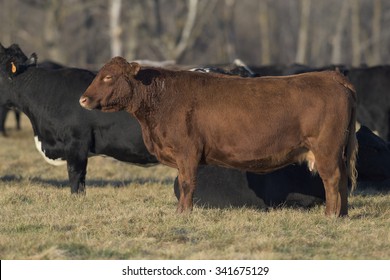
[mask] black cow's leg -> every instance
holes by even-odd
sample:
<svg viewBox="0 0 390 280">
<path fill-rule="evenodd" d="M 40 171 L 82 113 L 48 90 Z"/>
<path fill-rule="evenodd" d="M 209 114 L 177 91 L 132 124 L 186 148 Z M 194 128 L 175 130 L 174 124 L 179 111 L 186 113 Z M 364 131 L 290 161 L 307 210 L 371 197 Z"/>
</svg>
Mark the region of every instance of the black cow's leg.
<svg viewBox="0 0 390 280">
<path fill-rule="evenodd" d="M 69 160 L 67 162 L 68 175 L 71 187 L 71 193 L 74 194 L 85 194 L 85 183 L 86 171 L 88 159 L 86 157 L 85 159 Z"/>
<path fill-rule="evenodd" d="M 19 130 L 21 129 L 20 120 L 20 112 L 18 110 L 14 109 L 15 115 L 16 125 L 16 129 Z"/>
<path fill-rule="evenodd" d="M 387 112 L 387 130 L 388 128 L 387 133 L 387 141 L 390 141 L 390 109 L 388 109 Z"/>
<path fill-rule="evenodd" d="M 4 135 L 2 136 L 7 136 L 6 134 L 5 127 L 5 123 L 8 110 L 8 109 L 5 105 L 1 105 L 0 108 L 0 132 Z"/>
</svg>

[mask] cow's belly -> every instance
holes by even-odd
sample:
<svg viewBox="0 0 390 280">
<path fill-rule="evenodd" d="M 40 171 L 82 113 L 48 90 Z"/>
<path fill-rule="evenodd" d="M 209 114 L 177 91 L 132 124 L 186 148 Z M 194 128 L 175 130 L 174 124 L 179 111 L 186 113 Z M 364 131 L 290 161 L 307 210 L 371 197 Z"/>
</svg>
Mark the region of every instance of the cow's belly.
<svg viewBox="0 0 390 280">
<path fill-rule="evenodd" d="M 221 153 L 221 151 L 216 151 L 212 152 L 206 157 L 205 162 L 207 164 L 216 165 L 233 168 L 239 169 L 252 172 L 261 173 L 267 173 L 279 169 L 296 162 L 301 162 L 306 160 L 309 150 L 304 147 L 298 147 L 292 149 L 284 150 L 280 152 L 274 153 L 271 155 L 265 155 L 261 153 L 254 153 L 251 155 L 248 153 L 243 154 L 239 153 Z"/>
<path fill-rule="evenodd" d="M 42 142 L 38 139 L 38 136 L 34 136 L 34 139 L 36 147 L 38 151 L 48 163 L 55 166 L 59 166 L 63 165 L 67 163 L 63 158 L 50 158 L 45 151 L 42 146 Z"/>
</svg>

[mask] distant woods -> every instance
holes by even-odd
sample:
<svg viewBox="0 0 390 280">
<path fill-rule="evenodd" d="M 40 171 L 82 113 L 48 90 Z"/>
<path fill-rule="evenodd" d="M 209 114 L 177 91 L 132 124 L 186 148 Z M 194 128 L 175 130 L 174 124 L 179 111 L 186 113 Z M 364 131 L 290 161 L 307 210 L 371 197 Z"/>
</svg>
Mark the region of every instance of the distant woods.
<svg viewBox="0 0 390 280">
<path fill-rule="evenodd" d="M 387 50 L 390 43 L 390 29 L 384 28 L 390 25 L 390 1 L 378 0 L 210 0 L 191 0 L 183 1 L 161 0 L 6 0 L 0 0 L 0 42 L 6 46 L 16 42 L 27 52 L 37 52 L 41 60 L 49 59 L 68 65 L 96 68 L 113 56 L 120 55 L 130 60 L 140 59 L 157 60 L 173 60 L 181 64 L 213 64 L 230 62 L 236 57 L 251 65 L 288 64 L 296 62 L 313 66 L 319 66 L 331 64 L 346 64 L 351 66 L 386 64 L 390 63 L 390 54 Z"/>
</svg>

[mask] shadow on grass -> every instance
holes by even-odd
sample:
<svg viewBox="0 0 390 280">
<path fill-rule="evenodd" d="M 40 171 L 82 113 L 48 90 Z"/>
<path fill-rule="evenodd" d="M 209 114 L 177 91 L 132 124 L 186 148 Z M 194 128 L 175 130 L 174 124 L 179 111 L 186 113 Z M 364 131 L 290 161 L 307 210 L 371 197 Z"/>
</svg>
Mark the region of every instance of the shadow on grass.
<svg viewBox="0 0 390 280">
<path fill-rule="evenodd" d="M 91 247 L 84 244 L 71 242 L 72 243 L 68 243 L 60 244 L 58 247 L 68 259 L 78 259 L 76 260 L 83 259 L 127 259 L 132 256 L 131 252 L 125 252 L 125 253 L 114 250 L 109 249 L 97 250 Z"/>
<path fill-rule="evenodd" d="M 111 187 L 118 188 L 133 184 L 143 185 L 148 184 L 159 184 L 172 186 L 175 179 L 169 178 L 158 179 L 154 178 L 133 178 L 135 179 L 123 180 L 103 180 L 105 179 L 98 180 L 94 179 L 90 180 L 86 180 L 86 188 L 92 188 L 96 187 L 100 188 L 107 187 Z M 26 180 L 32 183 L 52 186 L 58 188 L 65 188 L 70 187 L 69 181 L 67 180 L 46 179 L 39 177 L 33 177 L 25 178 L 19 175 L 8 175 L 0 177 L 0 182 L 9 183 L 17 183 Z"/>
<path fill-rule="evenodd" d="M 19 175 L 6 175 L 1 177 L 0 178 L 0 182 L 4 183 L 13 182 L 19 182 L 23 180 L 23 177 Z"/>
<path fill-rule="evenodd" d="M 162 179 L 152 178 L 138 178 L 123 180 L 114 180 L 96 179 L 86 180 L 86 188 L 121 188 L 135 184 L 137 185 L 158 184 L 165 185 L 169 187 L 173 186 L 174 180 L 175 179 L 168 177 Z M 21 183 L 25 181 L 35 184 L 45 186 L 51 186 L 57 188 L 70 188 L 69 181 L 65 180 L 48 179 L 39 177 L 24 177 L 20 175 L 15 175 L 13 174 L 0 177 L 0 183 Z M 390 194 L 390 190 L 386 188 L 389 186 L 388 183 L 378 186 L 377 184 L 373 184 L 361 186 L 355 192 L 355 194 L 363 197 L 377 197 Z M 283 209 L 287 208 L 291 209 L 308 210 L 312 209 L 314 206 L 323 205 L 323 203 L 316 203 L 310 206 L 303 206 L 299 203 L 295 204 L 283 203 L 263 210 L 267 211 L 271 209 Z M 212 206 L 205 204 L 200 204 L 198 207 L 210 209 L 218 209 L 239 208 L 243 207 L 248 208 L 253 208 L 258 209 L 255 207 L 250 207 L 246 205 L 236 206 Z M 365 207 L 367 202 L 365 201 L 355 201 L 349 205 L 350 209 L 357 209 Z M 369 211 L 367 212 L 351 216 L 352 219 L 358 219 L 377 216 L 377 214 L 373 214 Z M 380 203 L 379 207 L 383 209 L 388 208 L 384 204 L 389 202 L 385 201 Z"/>
</svg>

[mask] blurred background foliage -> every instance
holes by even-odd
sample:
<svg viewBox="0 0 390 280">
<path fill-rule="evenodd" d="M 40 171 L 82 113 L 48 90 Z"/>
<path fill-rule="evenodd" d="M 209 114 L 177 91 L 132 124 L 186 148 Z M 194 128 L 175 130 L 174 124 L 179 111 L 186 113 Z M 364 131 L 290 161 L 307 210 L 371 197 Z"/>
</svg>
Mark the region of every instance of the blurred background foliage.
<svg viewBox="0 0 390 280">
<path fill-rule="evenodd" d="M 113 56 L 120 55 L 130 60 L 145 59 L 157 61 L 172 60 L 179 64 L 197 65 L 227 63 L 239 58 L 250 65 L 289 64 L 296 62 L 313 66 L 320 66 L 332 64 L 345 64 L 351 66 L 387 64 L 390 60 L 388 49 L 390 42 L 390 14 L 390 1 L 384 0 L 191 0 L 183 1 L 159 0 L 0 0 L 0 41 L 5 47 L 16 42 L 27 53 L 36 52 L 41 60 L 49 59 L 70 66 L 98 68 Z"/>
</svg>

